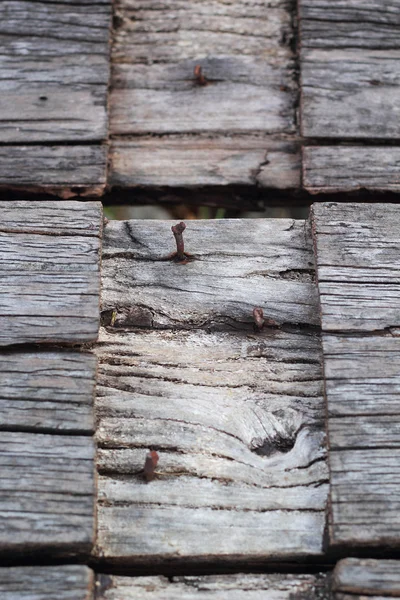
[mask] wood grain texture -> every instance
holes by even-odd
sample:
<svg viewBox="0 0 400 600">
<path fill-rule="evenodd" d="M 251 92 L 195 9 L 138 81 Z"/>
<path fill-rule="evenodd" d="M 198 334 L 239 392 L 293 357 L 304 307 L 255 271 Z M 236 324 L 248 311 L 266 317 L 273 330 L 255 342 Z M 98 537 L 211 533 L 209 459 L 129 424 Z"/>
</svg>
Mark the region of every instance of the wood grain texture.
<svg viewBox="0 0 400 600">
<path fill-rule="evenodd" d="M 297 598 L 307 598 L 311 600 L 324 599 L 328 597 L 326 587 L 327 578 L 325 574 L 312 575 L 292 574 L 279 575 L 275 574 L 264 575 L 238 574 L 239 575 L 197 576 L 173 577 L 171 581 L 165 577 L 142 577 L 134 578 L 114 576 L 99 581 L 100 587 L 104 586 L 104 591 L 100 592 L 99 600 L 118 600 L 122 597 L 126 600 L 181 600 L 191 600 L 195 598 L 199 600 L 266 600 L 293 600 Z"/>
<path fill-rule="evenodd" d="M 68 146 L 41 146 L 33 145 L 31 146 L 0 146 L 0 188 L 18 190 L 38 191 L 67 198 L 79 195 L 84 196 L 100 196 L 104 190 L 106 182 L 107 146 L 84 145 Z"/>
<path fill-rule="evenodd" d="M 309 234 L 304 222 L 255 220 L 251 221 L 190 222 L 185 232 L 187 247 L 197 259 L 184 265 L 162 260 L 171 249 L 170 222 L 130 222 L 108 223 L 104 235 L 102 301 L 107 314 L 113 316 L 95 348 L 100 363 L 96 402 L 99 482 L 98 531 L 97 555 L 112 564 L 169 564 L 243 562 L 250 564 L 262 561 L 321 554 L 327 486 L 324 440 L 320 337 L 313 327 L 296 329 L 295 322 L 314 327 L 317 301 L 312 278 L 312 257 Z M 251 319 L 252 308 L 264 299 L 264 314 L 291 325 L 254 334 Z M 157 450 L 159 458 L 154 481 L 145 483 L 143 469 L 148 449 Z M 275 312 L 289 310 L 292 317 Z"/>
<path fill-rule="evenodd" d="M 105 228 L 102 271 L 103 285 L 107 292 L 102 296 L 103 311 L 117 310 L 116 325 L 188 328 L 207 327 L 216 328 L 242 328 L 245 323 L 251 329 L 252 311 L 255 306 L 262 307 L 266 316 L 282 324 L 305 324 L 318 325 L 319 319 L 315 309 L 317 300 L 313 274 L 313 253 L 305 222 L 281 219 L 243 221 L 226 219 L 210 221 L 193 221 L 188 224 L 184 236 L 187 250 L 194 259 L 186 265 L 178 264 L 168 258 L 176 248 L 169 221 L 142 221 L 110 222 Z"/>
<path fill-rule="evenodd" d="M 0 141 L 12 143 L 74 141 L 99 141 L 105 139 L 107 131 L 106 98 L 109 73 L 108 48 L 111 7 L 109 2 L 86 2 L 81 4 L 69 1 L 50 3 L 45 1 L 12 0 L 3 2 L 0 8 L 2 59 L 0 74 L 0 88 L 2 99 L 2 120 L 0 124 Z"/>
<path fill-rule="evenodd" d="M 351 598 L 361 595 L 386 598 L 400 597 L 400 562 L 395 560 L 381 560 L 348 558 L 338 562 L 334 571 L 332 585 L 334 591 L 351 594 Z"/>
<path fill-rule="evenodd" d="M 53 556 L 85 555 L 90 552 L 94 539 L 94 444 L 92 438 L 85 436 L 51 435 L 3 431 L 0 440 L 0 553 L 3 558 L 13 556 L 28 556 L 33 552 Z"/>
<path fill-rule="evenodd" d="M 111 146 L 111 159 L 110 184 L 121 187 L 154 186 L 179 187 L 184 183 L 187 187 L 196 186 L 259 185 L 266 188 L 285 189 L 297 189 L 300 185 L 300 156 L 298 146 L 294 141 L 282 141 L 253 136 L 229 136 L 208 138 L 178 135 L 164 137 L 139 137 L 134 140 L 115 140 Z"/>
<path fill-rule="evenodd" d="M 101 203 L 91 203 L 82 208 L 78 202 L 61 204 L 57 202 L 22 202 L 11 204 L 3 201 L 0 206 L 5 215 L 0 230 L 0 312 L 2 319 L 0 346 L 37 342 L 53 342 L 81 343 L 96 339 L 99 325 L 99 296 L 100 292 L 99 269 L 100 259 Z M 32 223 L 30 217 L 36 209 L 37 213 Z M 77 223 L 73 222 L 76 207 Z M 78 232 L 84 228 L 83 234 Z"/>
<path fill-rule="evenodd" d="M 323 0 L 301 0 L 300 5 L 301 60 L 302 95 L 301 118 L 302 134 L 307 137 L 317 138 L 358 139 L 388 139 L 399 138 L 400 133 L 397 109 L 400 98 L 400 71 L 399 67 L 400 45 L 398 34 L 399 21 L 398 16 L 400 6 L 398 0 L 379 2 L 372 0 L 333 1 Z"/>
<path fill-rule="evenodd" d="M 93 596 L 93 586 L 94 582 L 93 572 L 85 566 L 79 565 L 60 565 L 56 566 L 13 567 L 0 569 L 0 592 L 3 600 L 56 600 L 91 600 Z"/>
<path fill-rule="evenodd" d="M 74 352 L 8 352 L 0 354 L 0 430 L 43 432 L 57 433 L 58 431 L 85 434 L 91 434 L 94 429 L 94 418 L 93 409 L 96 372 L 96 360 L 93 355 Z"/>
<path fill-rule="evenodd" d="M 399 337 L 400 311 L 397 305 L 396 292 L 400 246 L 398 228 L 400 213 L 395 205 L 342 204 L 325 203 L 313 206 L 312 216 L 322 320 L 325 385 L 327 404 L 330 473 L 331 477 L 329 530 L 331 545 L 343 547 L 398 547 L 400 543 L 400 492 L 398 472 L 400 445 L 400 412 L 399 379 L 400 344 Z"/>
<path fill-rule="evenodd" d="M 137 0 L 119 0 L 116 4 L 116 24 L 112 57 L 112 89 L 110 99 L 110 133 L 120 138 L 112 147 L 111 183 L 124 186 L 151 185 L 186 186 L 245 184 L 285 189 L 299 186 L 299 161 L 293 157 L 296 134 L 296 85 L 294 54 L 291 48 L 293 7 L 287 0 L 276 0 L 268 3 L 268 9 L 253 0 L 228 4 L 220 0 L 209 0 L 201 3 L 176 0 L 167 4 Z M 195 66 L 199 64 L 206 79 L 205 85 L 199 85 L 194 75 Z M 267 168 L 266 154 L 271 151 L 279 156 L 272 156 L 271 167 Z M 146 134 L 152 136 L 161 134 L 163 139 L 141 139 Z M 275 165 L 277 161 L 283 165 L 282 174 Z"/>
<path fill-rule="evenodd" d="M 398 192 L 400 188 L 400 149 L 396 147 L 382 146 L 304 146 L 303 151 L 302 169 L 303 173 L 303 187 L 311 193 L 324 193 L 347 192 L 361 190 Z"/>
</svg>

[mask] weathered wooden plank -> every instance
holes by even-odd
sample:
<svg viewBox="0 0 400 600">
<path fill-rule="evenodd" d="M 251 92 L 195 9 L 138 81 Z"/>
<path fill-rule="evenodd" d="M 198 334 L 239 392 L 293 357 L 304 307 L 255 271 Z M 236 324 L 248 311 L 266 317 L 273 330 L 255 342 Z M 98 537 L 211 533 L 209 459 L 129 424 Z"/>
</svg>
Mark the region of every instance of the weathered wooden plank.
<svg viewBox="0 0 400 600">
<path fill-rule="evenodd" d="M 133 578 L 117 576 L 99 578 L 99 585 L 100 591 L 99 600 L 118 600 L 122 597 L 127 600 L 177 600 L 192 600 L 194 597 L 199 600 L 241 600 L 265 600 L 292 600 L 296 598 L 307 598 L 311 600 L 324 599 L 328 598 L 327 585 L 327 578 L 325 574 L 311 575 L 295 574 L 272 574 L 264 575 L 242 574 L 234 575 L 206 576 L 189 576 L 168 578 L 159 576 Z"/>
<path fill-rule="evenodd" d="M 372 191 L 389 191 L 398 192 L 400 188 L 400 151 L 399 147 L 380 146 L 307 146 L 303 148 L 302 168 L 303 172 L 303 187 L 312 193 L 323 193 L 346 192 L 366 189 Z"/>
<path fill-rule="evenodd" d="M 154 138 L 139 137 L 134 140 L 117 140 L 111 144 L 111 161 L 110 184 L 123 187 L 146 186 L 159 186 L 178 187 L 182 185 L 191 186 L 261 185 L 262 187 L 279 189 L 300 188 L 300 157 L 297 143 L 290 141 L 276 141 L 254 136 L 229 136 L 205 139 L 200 136 L 171 136 Z"/>
<path fill-rule="evenodd" d="M 93 409 L 96 372 L 96 360 L 93 355 L 74 352 L 8 352 L 0 355 L 0 430 L 12 430 L 39 432 L 50 432 L 67 431 L 72 433 L 89 434 L 94 431 L 94 418 Z"/>
<path fill-rule="evenodd" d="M 258 2 L 241 0 L 233 5 L 219 0 L 208 0 L 199 7 L 198 3 L 175 0 L 167 4 L 137 0 L 120 0 L 116 5 L 116 25 L 113 48 L 112 85 L 110 100 L 110 132 L 119 138 L 112 146 L 111 183 L 123 186 L 147 185 L 186 186 L 244 184 L 286 189 L 299 186 L 299 165 L 294 143 L 296 136 L 296 92 L 294 54 L 290 44 L 293 37 L 292 18 L 293 5 L 285 0 L 275 0 L 269 4 L 267 12 Z M 146 135 L 162 134 L 163 139 L 141 139 Z M 201 67 L 203 80 L 195 75 L 196 66 Z M 283 167 L 282 174 L 277 167 L 281 162 Z M 138 137 L 124 139 L 126 135 Z"/>
<path fill-rule="evenodd" d="M 321 0 L 301 0 L 300 5 L 302 101 L 301 116 L 301 129 L 304 136 L 315 138 L 364 139 L 388 139 L 399 138 L 400 132 L 398 121 L 397 108 L 400 98 L 400 71 L 398 67 L 400 54 L 400 44 L 397 33 L 399 4 L 397 0 L 383 2 L 356 0 L 350 2 Z"/>
<path fill-rule="evenodd" d="M 108 48 L 111 3 L 97 2 L 81 4 L 67 1 L 54 3 L 42 1 L 3 1 L 0 8 L 1 31 L 0 37 L 3 53 L 0 75 L 0 87 L 3 103 L 0 127 L 0 142 L 7 142 L 82 141 L 97 141 L 107 138 L 106 96 L 109 72 Z"/>
<path fill-rule="evenodd" d="M 83 436 L 53 435 L 13 432 L 2 432 L 0 440 L 0 554 L 4 557 L 26 555 L 32 552 L 55 556 L 83 555 L 90 552 L 94 539 L 94 444 L 91 437 Z"/>
<path fill-rule="evenodd" d="M 123 222 L 107 224 L 104 237 L 102 302 L 110 317 L 95 349 L 99 359 L 99 375 L 96 399 L 99 482 L 98 531 L 97 553 L 109 563 L 126 564 L 244 561 L 248 563 L 321 554 L 327 484 L 325 456 L 319 334 L 313 329 L 296 329 L 294 324 L 315 325 L 317 300 L 314 289 L 310 241 L 305 222 L 256 220 L 249 222 L 225 221 L 189 223 L 186 231 L 187 247 L 197 259 L 182 265 L 163 259 L 171 249 L 171 222 Z M 282 331 L 275 327 L 254 335 L 251 319 L 252 308 L 259 303 L 267 316 L 291 324 Z M 146 484 L 142 473 L 148 449 L 157 450 L 159 457 L 154 480 Z"/>
<path fill-rule="evenodd" d="M 333 589 L 336 593 L 335 599 L 338 593 L 343 593 L 350 594 L 351 598 L 363 596 L 370 598 L 383 598 L 400 597 L 400 561 L 388 560 L 359 559 L 350 558 L 339 561 L 334 570 L 332 585 Z"/>
<path fill-rule="evenodd" d="M 94 582 L 93 572 L 85 566 L 79 565 L 60 565 L 56 566 L 13 567 L 0 569 L 0 592 L 3 600 L 53 600 L 57 598 L 61 600 L 91 600 L 93 596 L 93 588 Z"/>
<path fill-rule="evenodd" d="M 79 195 L 86 196 L 98 196 L 103 192 L 106 182 L 107 146 L 84 145 L 70 146 L 33 146 L 0 146 L 0 188 L 20 190 L 28 190 L 29 192 L 40 191 L 44 193 L 57 195 L 66 198 Z"/>
<path fill-rule="evenodd" d="M 99 304 L 100 284 L 99 277 L 101 217 L 101 203 L 92 203 L 83 209 L 79 208 L 79 203 L 67 203 L 61 206 L 56 202 L 20 202 L 13 206 L 4 201 L 0 207 L 6 213 L 0 236 L 0 311 L 2 322 L 0 346 L 36 342 L 58 342 L 79 343 L 96 340 L 99 323 Z M 67 229 L 67 224 L 74 221 L 74 210 L 76 206 L 78 221 Z M 30 217 L 35 208 L 39 212 L 31 224 Z M 84 230 L 84 236 L 77 232 Z"/>
<path fill-rule="evenodd" d="M 194 328 L 207 325 L 214 328 L 239 327 L 252 324 L 252 311 L 255 306 L 263 307 L 266 316 L 282 324 L 302 323 L 316 325 L 320 322 L 315 307 L 317 302 L 315 285 L 313 281 L 313 256 L 311 244 L 304 222 L 281 219 L 243 221 L 226 219 L 204 222 L 192 220 L 185 231 L 186 249 L 195 259 L 184 266 L 168 259 L 175 246 L 169 221 L 142 221 L 110 222 L 105 229 L 102 271 L 103 284 L 107 292 L 103 296 L 102 305 L 104 310 L 117 310 L 116 325 L 122 320 L 132 326 Z"/>
<path fill-rule="evenodd" d="M 316 252 L 317 274 L 320 293 L 325 382 L 327 402 L 330 474 L 330 544 L 338 546 L 353 546 L 398 547 L 400 543 L 400 491 L 398 471 L 400 444 L 400 412 L 399 379 L 400 343 L 399 338 L 400 314 L 395 291 L 398 284 L 398 269 L 400 246 L 398 230 L 400 213 L 394 205 L 343 204 L 325 203 L 313 207 L 312 213 Z"/>
</svg>

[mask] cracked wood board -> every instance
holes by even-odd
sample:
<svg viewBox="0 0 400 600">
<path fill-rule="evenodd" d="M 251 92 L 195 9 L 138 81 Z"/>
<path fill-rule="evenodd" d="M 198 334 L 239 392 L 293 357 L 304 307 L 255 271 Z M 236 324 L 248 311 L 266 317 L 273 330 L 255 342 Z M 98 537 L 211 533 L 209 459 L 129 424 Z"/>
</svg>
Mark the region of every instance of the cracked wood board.
<svg viewBox="0 0 400 600">
<path fill-rule="evenodd" d="M 325 457 L 320 340 L 315 326 L 317 301 L 313 281 L 312 250 L 305 222 L 283 220 L 221 221 L 190 222 L 185 232 L 187 247 L 197 259 L 184 265 L 161 259 L 172 250 L 171 222 L 128 222 L 108 223 L 104 236 L 102 300 L 107 327 L 102 329 L 95 351 L 99 359 L 99 375 L 96 398 L 99 486 L 97 555 L 110 564 L 126 564 L 251 563 L 321 555 L 328 479 Z M 251 310 L 259 303 L 266 313 L 286 326 L 270 328 L 255 336 L 251 322 Z M 160 457 L 155 481 L 146 484 L 142 474 L 147 450 L 156 449 Z"/>
<path fill-rule="evenodd" d="M 90 552 L 94 539 L 94 496 L 95 492 L 94 475 L 94 444 L 92 438 L 87 436 L 54 435 L 20 432 L 8 432 L 2 431 L 0 442 L 0 554 L 3 559 L 11 557 L 28 557 L 32 553 L 42 556 L 60 557 L 85 556 Z"/>
<path fill-rule="evenodd" d="M 293 35 L 293 5 L 285 0 L 274 0 L 265 7 L 252 0 L 227 4 L 219 0 L 210 0 L 201 4 L 176 0 L 167 4 L 148 3 L 141 0 L 119 0 L 116 4 L 116 25 L 112 55 L 112 89 L 110 99 L 110 132 L 114 140 L 111 151 L 111 184 L 125 187 L 142 185 L 187 186 L 243 184 L 287 189 L 300 187 L 299 159 L 297 146 L 295 65 L 291 42 Z M 207 85 L 197 85 L 194 75 L 195 65 L 200 65 Z"/>
<path fill-rule="evenodd" d="M 338 562 L 333 573 L 332 587 L 335 600 L 361 600 L 367 597 L 370 600 L 384 600 L 387 598 L 400 597 L 400 562 L 395 560 L 385 560 L 363 559 L 348 558 Z"/>
<path fill-rule="evenodd" d="M 100 202 L 91 202 L 84 205 L 78 202 L 0 202 L 2 218 L 0 225 L 0 311 L 2 318 L 2 326 L 0 336 L 0 346 L 28 343 L 81 343 L 96 340 L 99 326 L 100 264 L 100 239 L 102 223 L 102 208 Z"/>
<path fill-rule="evenodd" d="M 362 190 L 400 192 L 400 151 L 399 147 L 381 146 L 351 146 L 304 146 L 302 153 L 303 187 L 311 193 L 324 193 L 347 192 Z"/>
<path fill-rule="evenodd" d="M 0 592 L 2 600 L 52 600 L 56 598 L 60 600 L 91 600 L 93 596 L 93 586 L 94 582 L 93 572 L 85 566 L 79 565 L 59 565 L 57 566 L 32 566 L 0 568 Z"/>
<path fill-rule="evenodd" d="M 326 203 L 313 206 L 312 214 L 323 333 L 322 338 L 327 405 L 330 471 L 331 475 L 329 532 L 331 545 L 343 547 L 398 547 L 400 543 L 400 509 L 398 475 L 400 416 L 399 374 L 400 346 L 398 335 L 400 324 L 400 312 L 394 290 L 398 287 L 400 244 L 398 229 L 400 213 L 397 206 L 381 204 L 345 204 Z M 392 289 L 393 302 L 387 301 Z M 361 308 L 356 306 L 362 300 Z"/>
<path fill-rule="evenodd" d="M 8 352 L 0 354 L 0 430 L 16 431 L 15 430 L 47 433 L 68 432 L 72 434 L 83 434 L 90 435 L 94 430 L 94 418 L 93 409 L 96 372 L 96 360 L 93 355 L 70 351 L 64 352 L 55 351 L 49 352 L 35 352 Z"/>
<path fill-rule="evenodd" d="M 242 574 L 233 575 L 199 576 L 185 576 L 169 578 L 158 576 L 133 578 L 117 576 L 103 576 L 98 577 L 99 600 L 118 600 L 122 597 L 126 600 L 194 600 L 250 600 L 293 600 L 297 598 L 306 598 L 310 600 L 323 600 L 328 598 L 327 583 L 328 579 L 326 574 L 309 575 L 297 574 L 272 574 L 264 575 Z"/>
<path fill-rule="evenodd" d="M 400 132 L 397 108 L 400 98 L 400 42 L 397 34 L 399 5 L 397 1 L 354 0 L 350 2 L 322 0 L 300 0 L 301 65 L 302 89 L 301 127 L 303 136 L 314 138 L 359 139 L 395 139 L 400 137 Z"/>
</svg>

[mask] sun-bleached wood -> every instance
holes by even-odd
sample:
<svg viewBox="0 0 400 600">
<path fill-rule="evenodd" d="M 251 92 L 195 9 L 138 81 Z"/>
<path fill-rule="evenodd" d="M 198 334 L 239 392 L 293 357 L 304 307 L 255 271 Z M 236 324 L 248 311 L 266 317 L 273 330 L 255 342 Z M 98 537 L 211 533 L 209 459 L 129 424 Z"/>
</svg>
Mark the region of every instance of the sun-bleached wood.
<svg viewBox="0 0 400 600">
<path fill-rule="evenodd" d="M 103 193 L 106 182 L 106 170 L 108 149 L 106 145 L 44 146 L 33 145 L 29 146 L 16 146 L 0 146 L 0 189 L 39 192 L 60 196 L 66 198 L 77 196 L 98 196 Z"/>
<path fill-rule="evenodd" d="M 396 597 L 400 597 L 400 562 L 395 560 L 381 560 L 348 558 L 339 561 L 335 568 L 333 575 L 332 588 L 335 593 L 334 598 L 338 600 L 347 596 L 341 596 L 342 593 L 349 594 L 349 598 L 355 599 L 365 597 L 372 600 L 376 600 Z"/>
<path fill-rule="evenodd" d="M 310 600 L 323 600 L 328 598 L 327 579 L 325 574 L 312 575 L 294 574 L 270 574 L 266 575 L 240 574 L 233 575 L 195 576 L 172 577 L 172 580 L 162 576 L 142 577 L 137 578 L 116 576 L 98 578 L 99 600 L 118 600 L 122 597 L 126 600 L 191 600 L 195 598 L 199 600 L 266 600 L 294 600 L 298 598 L 306 598 Z"/>
<path fill-rule="evenodd" d="M 294 55 L 291 45 L 293 37 L 293 5 L 286 0 L 272 0 L 267 8 L 252 0 L 228 4 L 220 0 L 202 2 L 175 0 L 167 4 L 134 0 L 119 0 L 115 7 L 115 27 L 112 57 L 112 88 L 110 98 L 110 133 L 119 139 L 111 147 L 111 184 L 127 187 L 142 185 L 189 186 L 242 184 L 288 189 L 299 186 L 299 160 L 294 142 L 297 134 L 296 117 L 297 90 Z M 206 82 L 203 86 L 197 82 L 194 73 L 196 65 L 201 66 Z M 146 133 L 153 137 L 141 139 Z M 162 133 L 162 139 L 153 138 Z"/>
<path fill-rule="evenodd" d="M 18 202 L 13 205 L 7 202 L 0 203 L 0 209 L 4 215 L 0 231 L 0 312 L 2 316 L 2 326 L 0 336 L 0 346 L 35 342 L 46 343 L 53 342 L 81 343 L 96 340 L 99 325 L 100 257 L 101 203 L 91 203 L 82 209 L 79 202 L 60 203 L 56 202 Z M 36 209 L 37 213 L 32 222 L 30 218 Z M 74 218 L 75 207 L 77 223 Z"/>
<path fill-rule="evenodd" d="M 56 566 L 33 566 L 0 568 L 0 593 L 2 600 L 55 600 L 93 600 L 94 576 L 90 569 L 82 565 L 60 565 Z"/>
<path fill-rule="evenodd" d="M 395 291 L 399 284 L 400 239 L 399 235 L 400 211 L 396 205 L 376 204 L 347 204 L 325 203 L 313 205 L 312 220 L 316 253 L 316 265 L 322 317 L 322 338 L 327 406 L 330 474 L 330 515 L 329 524 L 330 544 L 344 548 L 371 546 L 381 548 L 400 546 L 400 501 L 399 497 L 400 409 L 399 379 L 400 347 L 400 310 Z"/>
<path fill-rule="evenodd" d="M 302 154 L 303 187 L 311 193 L 324 193 L 347 192 L 366 189 L 372 191 L 389 191 L 396 192 L 400 191 L 400 148 L 392 146 L 354 146 L 304 146 Z"/>
<path fill-rule="evenodd" d="M 72 433 L 91 434 L 94 429 L 94 419 L 93 408 L 96 371 L 96 358 L 89 353 L 51 351 L 53 352 L 8 352 L 0 354 L 0 430 L 46 432 L 68 431 Z"/>
<path fill-rule="evenodd" d="M 173 248 L 171 222 L 139 221 L 108 223 L 104 234 L 102 299 L 106 329 L 102 328 L 95 351 L 99 359 L 99 374 L 96 399 L 99 485 L 97 554 L 111 564 L 168 564 L 244 562 L 249 563 L 322 554 L 327 482 L 324 442 L 324 415 L 319 337 L 311 242 L 306 222 L 289 220 L 220 221 L 188 222 L 185 234 L 187 252 L 192 252 L 194 260 L 182 265 L 165 258 Z M 252 308 L 259 304 L 267 316 L 286 324 L 281 330 L 275 327 L 253 334 Z M 142 475 L 147 450 L 154 449 L 160 454 L 154 481 L 146 483 Z"/>
<path fill-rule="evenodd" d="M 33 552 L 53 556 L 64 556 L 85 555 L 90 552 L 94 539 L 94 444 L 92 438 L 87 436 L 52 435 L 2 431 L 0 438 L 0 554 L 3 558 L 13 556 L 28 556 Z"/>
</svg>

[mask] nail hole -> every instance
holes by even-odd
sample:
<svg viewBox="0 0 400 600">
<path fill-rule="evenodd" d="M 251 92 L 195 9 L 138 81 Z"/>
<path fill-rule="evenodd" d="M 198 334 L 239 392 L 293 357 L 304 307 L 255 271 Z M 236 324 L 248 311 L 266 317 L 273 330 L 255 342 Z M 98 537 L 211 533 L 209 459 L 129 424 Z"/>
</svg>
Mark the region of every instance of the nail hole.
<svg viewBox="0 0 400 600">
<path fill-rule="evenodd" d="M 48 99 L 48 97 L 46 96 L 41 96 L 40 95 L 39 100 L 43 101 L 47 101 Z"/>
</svg>

